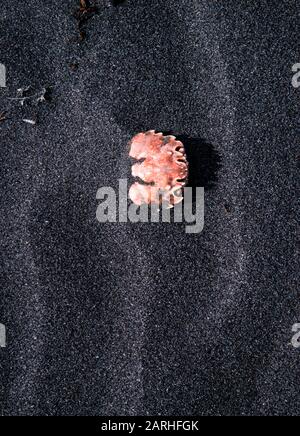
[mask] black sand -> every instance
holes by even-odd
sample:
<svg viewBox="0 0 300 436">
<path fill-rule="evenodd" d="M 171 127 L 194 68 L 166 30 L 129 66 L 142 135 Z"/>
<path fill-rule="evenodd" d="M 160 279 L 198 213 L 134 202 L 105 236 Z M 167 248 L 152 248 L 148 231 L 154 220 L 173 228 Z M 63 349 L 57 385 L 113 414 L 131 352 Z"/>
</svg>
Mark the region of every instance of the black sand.
<svg viewBox="0 0 300 436">
<path fill-rule="evenodd" d="M 296 1 L 256 1 L 127 0 L 115 6 L 108 0 L 97 0 L 98 14 L 91 13 L 80 34 L 73 14 L 78 0 L 0 1 L 0 62 L 7 67 L 7 89 L 0 89 L 0 112 L 7 110 L 7 120 L 1 123 L 1 280 L 0 323 L 7 325 L 7 347 L 0 349 L 1 379 L 1 415 L 299 415 L 299 349 L 291 347 L 292 325 L 300 322 L 299 271 L 295 237 L 299 220 L 299 140 L 300 91 L 292 87 L 292 65 L 299 62 L 300 4 Z M 118 179 L 128 177 L 130 169 L 126 145 L 134 133 L 149 129 L 168 131 L 190 138 L 187 142 L 194 180 L 206 186 L 205 230 L 199 235 L 185 235 L 184 225 L 156 224 L 100 224 L 95 220 L 97 188 L 118 185 Z M 51 87 L 51 101 L 40 104 L 36 127 L 21 121 L 36 116 L 36 106 L 12 100 L 18 88 L 30 85 L 37 94 L 44 87 Z"/>
</svg>

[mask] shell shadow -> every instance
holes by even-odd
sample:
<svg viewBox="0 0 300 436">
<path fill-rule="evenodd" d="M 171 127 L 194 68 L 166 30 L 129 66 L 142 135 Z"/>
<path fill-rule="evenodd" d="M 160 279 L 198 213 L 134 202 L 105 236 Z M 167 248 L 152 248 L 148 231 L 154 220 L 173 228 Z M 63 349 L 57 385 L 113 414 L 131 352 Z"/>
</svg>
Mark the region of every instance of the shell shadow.
<svg viewBox="0 0 300 436">
<path fill-rule="evenodd" d="M 173 134 L 184 144 L 189 165 L 189 171 L 188 186 L 193 188 L 200 187 L 204 187 L 205 190 L 210 190 L 216 185 L 218 178 L 218 172 L 221 167 L 221 158 L 215 147 L 202 138 L 191 137 L 183 134 L 177 134 L 172 131 L 163 132 L 164 135 Z"/>
<path fill-rule="evenodd" d="M 117 6 L 122 4 L 126 2 L 126 0 L 113 0 L 112 2 L 113 6 Z"/>
</svg>

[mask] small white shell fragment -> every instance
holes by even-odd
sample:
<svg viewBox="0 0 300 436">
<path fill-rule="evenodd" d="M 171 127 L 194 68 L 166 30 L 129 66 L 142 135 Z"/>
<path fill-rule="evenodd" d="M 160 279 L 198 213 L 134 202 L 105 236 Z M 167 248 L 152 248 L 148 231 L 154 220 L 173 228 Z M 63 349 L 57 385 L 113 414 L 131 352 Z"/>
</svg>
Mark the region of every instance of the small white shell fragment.
<svg viewBox="0 0 300 436">
<path fill-rule="evenodd" d="M 35 125 L 38 123 L 34 120 L 28 119 L 23 119 L 23 123 L 24 122 L 31 125 Z"/>
</svg>

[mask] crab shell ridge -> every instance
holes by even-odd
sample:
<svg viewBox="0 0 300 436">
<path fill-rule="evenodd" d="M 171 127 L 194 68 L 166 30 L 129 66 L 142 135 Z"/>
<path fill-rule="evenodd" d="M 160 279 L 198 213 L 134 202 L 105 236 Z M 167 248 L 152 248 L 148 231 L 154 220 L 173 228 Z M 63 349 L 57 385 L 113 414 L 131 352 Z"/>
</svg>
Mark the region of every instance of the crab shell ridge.
<svg viewBox="0 0 300 436">
<path fill-rule="evenodd" d="M 147 131 L 149 132 L 137 134 L 132 140 L 130 144 L 130 157 L 138 161 L 132 167 L 132 175 L 141 181 L 136 181 L 131 187 L 129 193 L 129 197 L 136 205 L 149 204 L 160 204 L 164 203 L 168 207 L 172 207 L 183 200 L 183 187 L 187 184 L 188 170 L 188 164 L 184 147 L 181 141 L 177 140 L 175 136 L 165 136 L 161 133 L 155 133 L 155 131 Z"/>
</svg>

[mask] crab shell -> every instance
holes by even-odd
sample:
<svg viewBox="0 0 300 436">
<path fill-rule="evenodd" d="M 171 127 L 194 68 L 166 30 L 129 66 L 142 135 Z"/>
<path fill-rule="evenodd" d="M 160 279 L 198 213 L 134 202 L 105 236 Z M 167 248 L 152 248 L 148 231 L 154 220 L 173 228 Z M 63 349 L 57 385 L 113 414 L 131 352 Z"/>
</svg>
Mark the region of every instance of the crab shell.
<svg viewBox="0 0 300 436">
<path fill-rule="evenodd" d="M 141 162 L 135 163 L 132 167 L 132 176 L 139 179 L 145 183 L 136 182 L 130 187 L 129 196 L 133 203 L 137 205 L 148 204 L 164 204 L 170 208 L 179 203 L 183 200 L 183 188 L 186 184 L 188 175 L 188 165 L 185 150 L 182 142 L 177 140 L 175 136 L 165 136 L 161 133 L 155 133 L 155 131 L 149 131 L 145 133 L 139 133 L 131 140 L 130 147 L 130 157 Z"/>
</svg>

